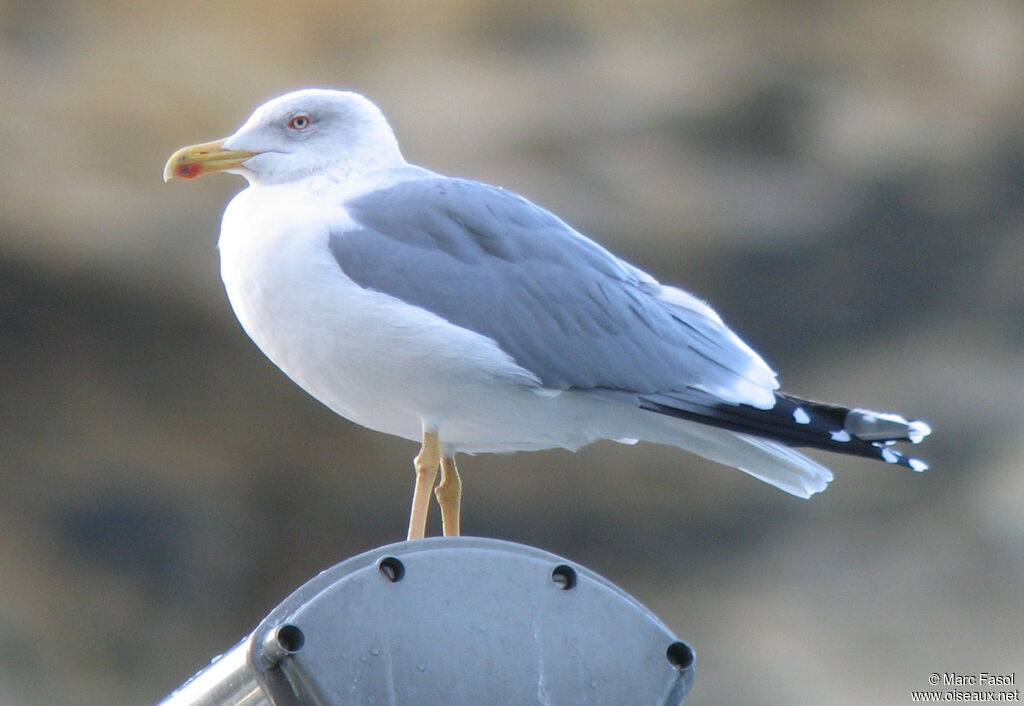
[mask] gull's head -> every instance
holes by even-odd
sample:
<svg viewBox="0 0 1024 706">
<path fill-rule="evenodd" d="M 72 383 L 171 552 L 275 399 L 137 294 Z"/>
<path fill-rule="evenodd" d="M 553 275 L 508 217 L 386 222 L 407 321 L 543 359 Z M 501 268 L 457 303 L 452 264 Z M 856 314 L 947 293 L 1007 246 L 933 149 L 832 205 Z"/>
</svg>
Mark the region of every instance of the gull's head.
<svg viewBox="0 0 1024 706">
<path fill-rule="evenodd" d="M 379 108 L 358 93 L 321 89 L 306 89 L 283 95 L 260 106 L 236 132 L 226 139 L 181 148 L 171 156 L 164 169 L 164 181 L 177 177 L 189 179 L 219 171 L 241 174 L 253 185 L 291 182 L 308 176 L 336 172 L 341 175 L 404 163 L 395 136 Z"/>
</svg>

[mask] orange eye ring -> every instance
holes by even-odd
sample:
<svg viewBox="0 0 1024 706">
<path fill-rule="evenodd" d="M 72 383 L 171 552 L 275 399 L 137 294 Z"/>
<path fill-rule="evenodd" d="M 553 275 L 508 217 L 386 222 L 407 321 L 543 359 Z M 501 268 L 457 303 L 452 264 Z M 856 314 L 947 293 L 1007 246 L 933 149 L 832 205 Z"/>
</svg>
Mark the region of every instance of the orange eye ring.
<svg viewBox="0 0 1024 706">
<path fill-rule="evenodd" d="M 288 123 L 288 127 L 291 129 L 300 131 L 306 129 L 311 122 L 309 116 L 304 114 L 293 116 Z"/>
</svg>

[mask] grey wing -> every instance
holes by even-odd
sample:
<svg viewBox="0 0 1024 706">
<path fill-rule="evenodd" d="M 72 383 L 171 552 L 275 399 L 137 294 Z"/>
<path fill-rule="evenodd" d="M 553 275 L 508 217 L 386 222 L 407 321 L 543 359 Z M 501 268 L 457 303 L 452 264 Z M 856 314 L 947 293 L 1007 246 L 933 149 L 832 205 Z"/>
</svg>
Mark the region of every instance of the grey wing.
<svg viewBox="0 0 1024 706">
<path fill-rule="evenodd" d="M 747 403 L 764 409 L 774 404 L 775 376 L 763 361 L 720 321 L 712 309 L 680 290 L 662 286 L 646 274 L 619 259 L 548 212 L 509 191 L 476 182 L 436 177 L 411 180 L 365 194 L 345 204 L 356 227 L 332 232 L 328 244 L 342 271 L 360 286 L 373 289 L 435 313 L 450 322 L 487 336 L 550 389 L 610 389 L 644 394 L 699 389 L 730 403 Z"/>
</svg>

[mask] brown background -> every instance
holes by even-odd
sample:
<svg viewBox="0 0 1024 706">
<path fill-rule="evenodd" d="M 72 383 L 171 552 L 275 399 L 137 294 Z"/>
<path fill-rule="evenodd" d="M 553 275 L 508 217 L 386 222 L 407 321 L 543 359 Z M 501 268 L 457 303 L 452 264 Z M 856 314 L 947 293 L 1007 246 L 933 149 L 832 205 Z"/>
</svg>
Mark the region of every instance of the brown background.
<svg viewBox="0 0 1024 706">
<path fill-rule="evenodd" d="M 637 264 L 706 297 L 780 373 L 792 393 L 923 416 L 937 431 L 920 452 L 934 467 L 922 475 L 854 459 L 830 458 L 838 479 L 809 503 L 674 449 L 599 444 L 585 451 L 463 458 L 466 532 L 534 544 L 596 569 L 643 601 L 700 652 L 697 682 L 688 704 L 905 704 L 931 673 L 1024 670 L 1024 382 L 1021 347 L 1024 342 L 1024 6 L 1010 0 L 569 2 L 34 2 L 0 1 L 0 326 L 0 704 L 154 703 L 242 635 L 295 586 L 340 559 L 402 537 L 411 490 L 413 444 L 360 429 L 318 406 L 265 361 L 236 325 L 220 286 L 214 245 L 222 207 L 243 183 L 232 177 L 163 185 L 159 169 L 175 147 L 228 134 L 264 99 L 302 86 L 354 87 L 384 107 L 410 160 L 447 173 L 495 182 L 529 196 Z"/>
</svg>

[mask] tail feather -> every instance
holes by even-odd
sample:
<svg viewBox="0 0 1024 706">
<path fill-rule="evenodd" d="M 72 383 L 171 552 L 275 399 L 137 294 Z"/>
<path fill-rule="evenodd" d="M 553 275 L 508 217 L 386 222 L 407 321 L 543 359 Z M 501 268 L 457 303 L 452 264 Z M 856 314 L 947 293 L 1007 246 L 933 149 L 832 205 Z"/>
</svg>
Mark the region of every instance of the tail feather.
<svg viewBox="0 0 1024 706">
<path fill-rule="evenodd" d="M 760 437 L 738 435 L 749 447 L 760 450 L 764 455 L 772 457 L 776 462 L 766 467 L 763 463 L 738 466 L 744 472 L 791 494 L 805 499 L 816 493 L 824 490 L 833 478 L 832 472 L 820 464 L 781 443 Z"/>
<path fill-rule="evenodd" d="M 918 443 L 932 431 L 923 421 L 909 421 L 899 415 L 845 407 L 807 400 L 783 393 L 776 393 L 776 404 L 771 409 L 765 410 L 746 405 L 728 404 L 700 390 L 639 396 L 641 408 L 674 417 L 690 420 L 757 438 L 772 440 L 788 446 L 814 448 L 866 457 L 920 471 L 926 470 L 929 466 L 922 460 L 905 455 L 890 447 L 897 442 Z"/>
<path fill-rule="evenodd" d="M 741 470 L 788 493 L 805 499 L 823 490 L 834 477 L 829 469 L 785 444 L 762 437 L 740 433 L 705 424 L 699 424 L 684 419 L 663 417 L 663 422 L 653 418 L 642 437 L 648 441 L 673 445 L 712 460 Z"/>
</svg>

